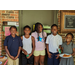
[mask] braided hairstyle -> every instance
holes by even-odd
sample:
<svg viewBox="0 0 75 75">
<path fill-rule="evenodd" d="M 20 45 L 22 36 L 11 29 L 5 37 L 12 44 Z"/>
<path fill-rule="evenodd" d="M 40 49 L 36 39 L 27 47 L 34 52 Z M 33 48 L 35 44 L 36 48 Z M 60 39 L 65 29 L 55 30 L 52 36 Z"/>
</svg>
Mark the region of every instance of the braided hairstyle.
<svg viewBox="0 0 75 75">
<path fill-rule="evenodd" d="M 43 25 L 41 23 L 37 22 L 35 25 L 35 30 L 38 34 L 38 40 L 39 42 L 39 38 L 38 27 L 40 24 L 43 28 Z M 43 29 L 42 32 L 42 37 L 44 41 Z"/>
</svg>

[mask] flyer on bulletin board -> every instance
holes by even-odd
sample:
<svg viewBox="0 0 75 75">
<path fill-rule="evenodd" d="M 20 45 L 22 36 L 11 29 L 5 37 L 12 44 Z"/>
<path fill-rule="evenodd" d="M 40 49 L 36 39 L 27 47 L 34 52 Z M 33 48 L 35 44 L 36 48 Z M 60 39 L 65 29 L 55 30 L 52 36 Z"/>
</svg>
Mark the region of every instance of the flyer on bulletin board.
<svg viewBox="0 0 75 75">
<path fill-rule="evenodd" d="M 5 36 L 9 36 L 10 34 L 10 29 L 9 31 L 10 27 L 5 27 Z"/>
</svg>

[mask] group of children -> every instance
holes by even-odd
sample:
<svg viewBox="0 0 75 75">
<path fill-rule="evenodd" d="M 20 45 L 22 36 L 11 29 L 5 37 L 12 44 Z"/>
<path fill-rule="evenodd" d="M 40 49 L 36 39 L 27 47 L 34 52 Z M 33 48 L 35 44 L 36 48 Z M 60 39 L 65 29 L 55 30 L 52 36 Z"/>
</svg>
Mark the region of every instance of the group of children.
<svg viewBox="0 0 75 75">
<path fill-rule="evenodd" d="M 38 23 L 35 24 L 35 31 L 33 32 L 31 33 L 31 29 L 28 25 L 25 26 L 23 30 L 24 30 L 24 35 L 20 37 L 16 35 L 17 29 L 15 26 L 11 26 L 10 29 L 10 31 L 11 35 L 6 37 L 5 41 L 4 42 L 5 49 L 7 53 L 8 63 L 8 65 L 18 65 L 19 63 L 19 58 L 21 50 L 22 50 L 22 65 L 34 65 L 32 64 L 37 65 L 44 65 L 44 61 L 46 52 L 47 49 L 48 58 L 47 63 L 49 65 L 73 65 L 74 63 L 73 59 L 73 55 L 75 55 L 75 44 L 73 44 L 72 40 L 74 37 L 72 33 L 68 33 L 65 38 L 65 42 L 63 44 L 62 42 L 62 38 L 58 33 L 58 26 L 55 24 L 54 23 L 51 27 L 51 34 L 47 36 L 46 32 L 43 31 L 43 26 L 42 24 L 38 22 Z M 61 58 L 61 60 L 59 60 L 59 55 L 60 55 L 58 51 L 60 48 L 62 52 L 63 53 L 67 53 L 72 55 L 72 57 L 68 58 Z M 30 36 L 30 32 L 31 34 Z"/>
</svg>

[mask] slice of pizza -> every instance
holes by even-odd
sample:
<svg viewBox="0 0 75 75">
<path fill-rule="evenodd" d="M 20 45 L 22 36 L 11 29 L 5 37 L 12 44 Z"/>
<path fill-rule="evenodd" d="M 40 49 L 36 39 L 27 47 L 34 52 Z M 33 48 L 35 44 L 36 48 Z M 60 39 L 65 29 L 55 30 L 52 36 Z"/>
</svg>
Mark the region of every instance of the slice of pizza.
<svg viewBox="0 0 75 75">
<path fill-rule="evenodd" d="M 63 57 L 70 57 L 71 55 L 64 54 Z"/>
</svg>

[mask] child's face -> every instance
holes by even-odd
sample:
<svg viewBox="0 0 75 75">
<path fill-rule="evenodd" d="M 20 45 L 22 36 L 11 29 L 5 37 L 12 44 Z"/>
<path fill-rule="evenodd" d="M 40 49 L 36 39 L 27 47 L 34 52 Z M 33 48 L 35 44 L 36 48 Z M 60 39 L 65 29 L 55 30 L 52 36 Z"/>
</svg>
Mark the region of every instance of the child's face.
<svg viewBox="0 0 75 75">
<path fill-rule="evenodd" d="M 43 28 L 41 25 L 37 25 L 39 26 L 36 28 L 38 28 L 38 32 L 42 32 Z"/>
<path fill-rule="evenodd" d="M 66 41 L 69 42 L 71 42 L 72 38 L 73 39 L 71 35 L 67 35 L 66 37 Z"/>
<path fill-rule="evenodd" d="M 17 32 L 15 28 L 11 28 L 10 33 L 12 34 L 10 35 L 15 35 Z"/>
<path fill-rule="evenodd" d="M 24 33 L 27 35 L 29 35 L 31 31 L 30 30 L 29 28 L 25 28 Z"/>
<path fill-rule="evenodd" d="M 51 30 L 51 31 L 53 34 L 57 34 L 58 30 L 56 26 L 53 26 Z"/>
</svg>

